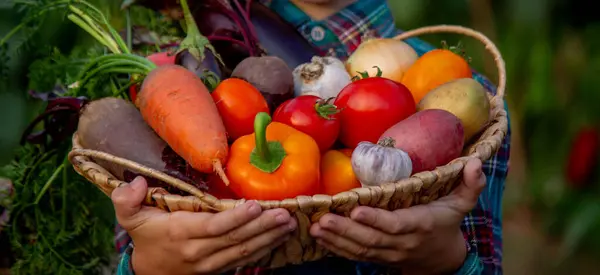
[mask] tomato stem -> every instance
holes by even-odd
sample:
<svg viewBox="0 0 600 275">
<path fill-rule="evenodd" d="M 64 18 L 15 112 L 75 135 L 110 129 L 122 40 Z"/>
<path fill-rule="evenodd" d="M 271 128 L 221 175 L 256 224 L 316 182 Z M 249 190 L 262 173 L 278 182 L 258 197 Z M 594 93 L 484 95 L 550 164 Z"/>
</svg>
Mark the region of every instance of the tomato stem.
<svg viewBox="0 0 600 275">
<path fill-rule="evenodd" d="M 466 63 L 471 63 L 472 58 L 468 56 L 461 41 L 458 42 L 457 45 L 453 46 L 449 46 L 447 42 L 444 39 L 441 43 L 442 45 L 442 49 L 450 51 L 457 55 L 461 56 L 463 58 L 468 62 Z"/>
<path fill-rule="evenodd" d="M 334 115 L 340 112 L 340 110 L 336 107 L 338 106 L 328 103 L 335 97 L 330 97 L 330 98 L 323 100 L 318 100 L 314 106 L 315 110 L 319 116 L 327 120 L 332 120 L 336 118 L 332 117 Z"/>
<path fill-rule="evenodd" d="M 202 74 L 202 80 L 205 85 L 209 90 L 212 93 L 216 88 L 220 82 L 220 80 L 219 76 L 215 73 L 207 69 L 205 69 Z"/>
<path fill-rule="evenodd" d="M 354 81 L 362 79 L 369 78 L 370 77 L 367 71 L 361 72 L 357 71 L 357 73 L 361 76 L 355 76 L 350 80 Z M 374 66 L 372 67 L 377 69 L 377 73 L 376 73 L 375 77 L 381 77 L 382 75 L 382 71 L 378 66 Z"/>
<path fill-rule="evenodd" d="M 266 173 L 271 173 L 277 170 L 281 165 L 286 155 L 286 153 L 282 145 L 279 141 L 267 141 L 266 135 L 267 127 L 272 121 L 268 113 L 260 112 L 255 117 L 254 125 L 255 137 L 255 148 L 250 155 L 250 163 L 258 169 Z"/>
</svg>

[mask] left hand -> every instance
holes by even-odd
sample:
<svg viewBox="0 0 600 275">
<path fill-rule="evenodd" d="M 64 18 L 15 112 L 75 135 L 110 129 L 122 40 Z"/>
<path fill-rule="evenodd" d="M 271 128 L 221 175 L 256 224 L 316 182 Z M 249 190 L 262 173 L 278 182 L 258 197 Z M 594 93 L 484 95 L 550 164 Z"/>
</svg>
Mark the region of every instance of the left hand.
<svg viewBox="0 0 600 275">
<path fill-rule="evenodd" d="M 482 162 L 478 159 L 468 160 L 464 172 L 464 179 L 451 194 L 428 204 L 415 206 L 410 208 L 391 211 L 362 206 L 354 209 L 349 218 L 331 214 L 324 215 L 317 223 L 313 224 L 310 231 L 312 236 L 316 238 L 318 243 L 339 256 L 358 261 L 379 263 L 400 268 L 404 274 L 436 274 L 457 271 L 462 265 L 466 257 L 466 243 L 460 228 L 461 223 L 465 216 L 474 208 L 486 182 L 486 178 L 482 171 Z"/>
</svg>

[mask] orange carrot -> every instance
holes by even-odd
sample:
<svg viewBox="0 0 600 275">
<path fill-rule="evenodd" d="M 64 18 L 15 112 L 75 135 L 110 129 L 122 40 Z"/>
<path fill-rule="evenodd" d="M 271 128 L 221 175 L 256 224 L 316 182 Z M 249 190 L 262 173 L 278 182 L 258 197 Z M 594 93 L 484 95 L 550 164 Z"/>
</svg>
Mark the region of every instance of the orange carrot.
<svg viewBox="0 0 600 275">
<path fill-rule="evenodd" d="M 225 127 L 214 102 L 208 90 L 199 77 L 185 68 L 178 65 L 165 65 L 152 70 L 144 80 L 139 94 L 136 103 L 144 119 L 169 146 L 195 169 L 199 171 L 208 173 L 214 170 L 222 171 L 221 165 L 225 163 L 228 155 L 228 146 Z"/>
<path fill-rule="evenodd" d="M 180 156 L 196 170 L 206 173 L 216 171 L 223 180 L 225 184 L 229 184 L 222 167 L 226 162 L 229 151 L 225 128 L 216 106 L 206 86 L 196 74 L 179 65 L 167 65 L 159 67 L 148 59 L 132 54 L 120 36 L 113 34 L 117 33 L 109 24 L 90 16 L 72 6 L 69 7 L 76 12 L 68 16 L 71 20 L 93 35 L 102 44 L 110 46 L 111 53 L 92 59 L 82 71 L 78 84 L 79 90 L 99 76 L 105 77 L 112 74 L 130 74 L 133 79 L 145 78 L 135 102 L 147 124 Z M 202 36 L 192 16 L 186 0 L 179 0 L 185 16 L 187 36 L 181 43 L 177 53 L 187 51 L 202 64 L 206 51 L 211 51 L 220 61 L 220 58 L 206 37 Z"/>
</svg>

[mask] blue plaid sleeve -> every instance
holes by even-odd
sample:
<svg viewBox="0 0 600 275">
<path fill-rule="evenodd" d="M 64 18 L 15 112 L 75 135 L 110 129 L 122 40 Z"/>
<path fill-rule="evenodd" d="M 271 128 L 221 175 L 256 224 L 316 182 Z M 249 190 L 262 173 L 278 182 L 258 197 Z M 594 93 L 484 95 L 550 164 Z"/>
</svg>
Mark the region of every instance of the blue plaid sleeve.
<svg viewBox="0 0 600 275">
<path fill-rule="evenodd" d="M 456 275 L 478 275 L 483 273 L 483 265 L 476 253 L 469 253 L 464 263 L 460 269 L 454 274 Z"/>
<path fill-rule="evenodd" d="M 133 268 L 131 264 L 131 255 L 133 251 L 133 246 L 131 243 L 130 246 L 129 244 L 124 252 L 123 252 L 117 268 L 117 275 L 133 275 L 135 274 L 133 270 Z"/>
</svg>

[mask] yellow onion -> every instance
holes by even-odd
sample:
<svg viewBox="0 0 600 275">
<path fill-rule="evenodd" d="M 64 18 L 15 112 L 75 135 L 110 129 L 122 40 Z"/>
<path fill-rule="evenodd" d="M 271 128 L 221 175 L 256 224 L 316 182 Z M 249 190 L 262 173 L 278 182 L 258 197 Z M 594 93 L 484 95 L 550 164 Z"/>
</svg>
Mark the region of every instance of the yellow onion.
<svg viewBox="0 0 600 275">
<path fill-rule="evenodd" d="M 370 76 L 376 75 L 377 69 L 375 66 L 379 67 L 383 73 L 382 77 L 390 79 L 400 83 L 405 71 L 418 59 L 418 55 L 414 49 L 406 43 L 402 41 L 389 38 L 374 38 L 368 33 L 361 44 L 351 55 L 346 62 L 346 69 L 351 77 L 360 76 L 360 72 L 368 72 Z"/>
</svg>

